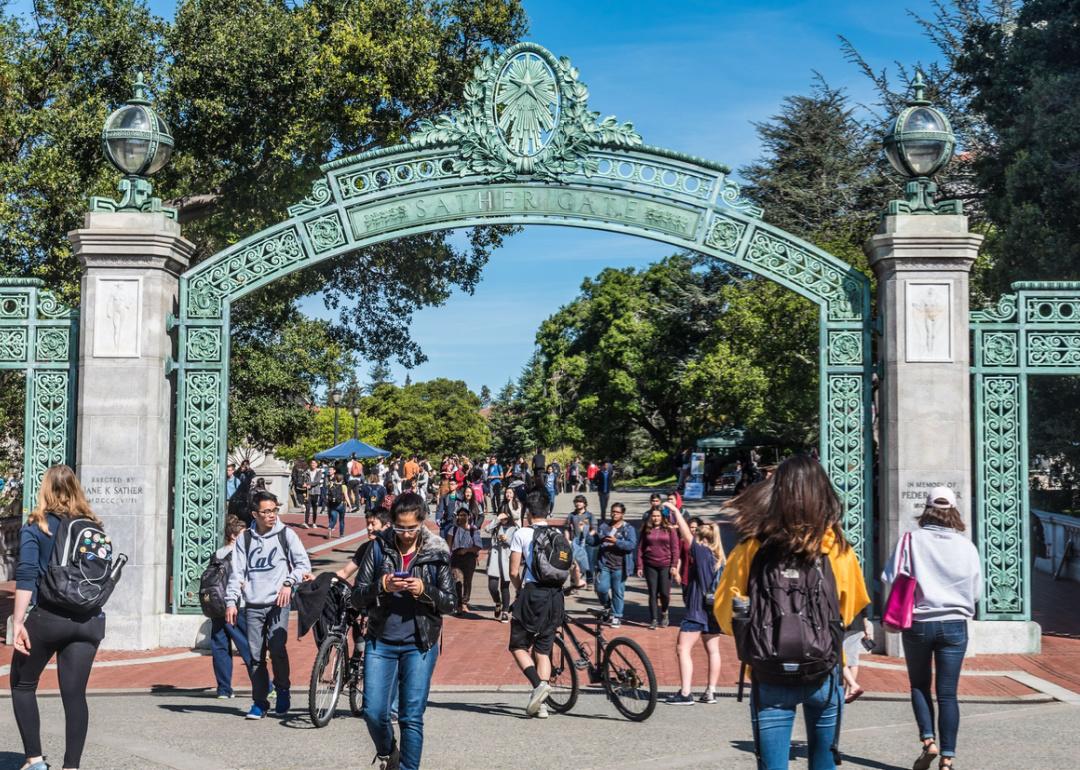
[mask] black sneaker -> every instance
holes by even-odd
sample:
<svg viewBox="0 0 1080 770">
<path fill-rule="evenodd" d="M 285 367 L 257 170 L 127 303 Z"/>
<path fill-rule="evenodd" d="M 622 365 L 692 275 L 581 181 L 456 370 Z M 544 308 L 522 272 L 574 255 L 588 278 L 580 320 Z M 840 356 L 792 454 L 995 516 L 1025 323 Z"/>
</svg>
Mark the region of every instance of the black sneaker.
<svg viewBox="0 0 1080 770">
<path fill-rule="evenodd" d="M 656 630 L 657 626 L 657 622 L 656 620 L 652 620 L 648 626 L 649 630 Z"/>
<path fill-rule="evenodd" d="M 717 701 L 716 697 L 713 691 L 708 689 L 699 697 L 698 702 L 705 704 L 715 704 Z"/>
<path fill-rule="evenodd" d="M 501 619 L 502 611 L 502 604 L 497 604 L 494 609 L 494 617 L 497 621 Z"/>
<path fill-rule="evenodd" d="M 683 705 L 687 706 L 694 705 L 695 702 L 692 694 L 682 694 L 680 691 L 668 697 L 666 702 L 671 705 Z"/>
</svg>

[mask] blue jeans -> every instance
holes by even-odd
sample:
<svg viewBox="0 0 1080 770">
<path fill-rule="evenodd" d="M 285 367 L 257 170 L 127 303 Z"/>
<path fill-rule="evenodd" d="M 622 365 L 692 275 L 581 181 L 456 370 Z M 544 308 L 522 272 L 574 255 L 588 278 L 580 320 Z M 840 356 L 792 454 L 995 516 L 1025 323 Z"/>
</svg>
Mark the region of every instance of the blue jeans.
<svg viewBox="0 0 1080 770">
<path fill-rule="evenodd" d="M 610 609 L 615 618 L 622 618 L 624 609 L 625 580 L 624 571 L 620 569 L 612 570 L 601 562 L 594 583 L 596 593 L 601 603 L 606 609 Z"/>
<path fill-rule="evenodd" d="M 902 633 L 902 639 L 911 688 L 911 700 L 921 739 L 935 738 L 934 709 L 930 681 L 934 680 L 939 710 L 938 737 L 941 757 L 954 757 L 959 723 L 959 710 L 957 698 L 958 683 L 968 641 L 968 634 L 966 620 L 913 622 L 912 627 Z"/>
<path fill-rule="evenodd" d="M 395 644 L 369 639 L 365 647 L 364 682 L 364 717 L 378 756 L 388 756 L 393 749 L 394 736 L 391 720 L 391 692 L 397 688 L 399 693 L 400 766 L 401 770 L 419 770 L 423 743 L 423 718 L 427 703 L 431 679 L 438 656 L 438 644 L 434 645 L 425 652 L 418 649 L 415 644 Z"/>
<path fill-rule="evenodd" d="M 250 674 L 251 656 L 247 638 L 247 627 L 245 613 L 238 612 L 236 625 L 227 624 L 224 618 L 212 619 L 210 639 L 213 667 L 218 695 L 233 695 L 232 683 L 233 663 L 230 645 L 232 643 Z"/>
<path fill-rule="evenodd" d="M 838 728 L 843 696 L 839 669 L 818 685 L 802 686 L 781 686 L 758 682 L 753 685 L 751 692 L 751 714 L 759 755 L 758 770 L 788 770 L 792 731 L 797 706 L 802 704 L 808 740 L 809 770 L 835 770 L 836 766 L 832 749 Z"/>
<path fill-rule="evenodd" d="M 339 536 L 343 536 L 345 527 L 345 506 L 342 504 L 328 509 L 328 533 L 333 531 L 336 522 L 339 527 Z"/>
</svg>

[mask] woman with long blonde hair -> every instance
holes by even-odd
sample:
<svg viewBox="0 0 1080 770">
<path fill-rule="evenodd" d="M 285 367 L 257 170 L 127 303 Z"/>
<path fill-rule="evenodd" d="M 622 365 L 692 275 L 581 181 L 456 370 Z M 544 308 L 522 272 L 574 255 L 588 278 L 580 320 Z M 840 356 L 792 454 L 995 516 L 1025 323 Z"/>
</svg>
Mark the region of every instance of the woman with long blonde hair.
<svg viewBox="0 0 1080 770">
<path fill-rule="evenodd" d="M 26 758 L 22 770 L 49 770 L 42 756 L 39 712 L 35 693 L 40 676 L 55 653 L 57 660 L 57 670 L 66 723 L 66 744 L 63 769 L 78 769 L 86 737 L 88 718 L 86 687 L 96 652 L 105 632 L 105 615 L 99 610 L 83 615 L 39 603 L 37 594 L 39 582 L 46 571 L 54 545 L 54 538 L 63 519 L 87 519 L 100 528 L 100 522 L 88 504 L 80 484 L 71 467 L 56 464 L 45 471 L 38 494 L 37 504 L 20 533 L 19 563 L 17 568 L 13 635 L 15 651 L 10 672 L 12 703 Z"/>
<path fill-rule="evenodd" d="M 680 536 L 687 547 L 686 553 L 689 560 L 688 581 L 684 591 L 686 610 L 680 626 L 676 647 L 680 676 L 680 691 L 669 698 L 668 702 L 674 705 L 694 705 L 692 693 L 693 667 L 692 650 L 698 640 L 702 639 L 708 658 L 708 685 L 698 701 L 709 705 L 716 702 L 715 692 L 721 672 L 720 628 L 712 612 L 712 592 L 726 560 L 718 526 L 713 523 L 702 522 L 693 530 L 674 503 L 664 503 L 672 513 Z"/>
</svg>

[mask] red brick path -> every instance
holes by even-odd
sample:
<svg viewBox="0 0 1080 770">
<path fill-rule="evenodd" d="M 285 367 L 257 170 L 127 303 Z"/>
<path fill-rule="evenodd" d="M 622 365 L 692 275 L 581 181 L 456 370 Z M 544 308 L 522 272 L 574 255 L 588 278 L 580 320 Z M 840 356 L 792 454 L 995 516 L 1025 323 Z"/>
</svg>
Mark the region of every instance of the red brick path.
<svg viewBox="0 0 1080 770">
<path fill-rule="evenodd" d="M 444 628 L 443 651 L 434 677 L 434 685 L 488 687 L 525 684 L 506 648 L 510 628 L 491 618 L 491 603 L 486 590 L 486 577 L 478 570 L 473 596 L 473 613 L 463 618 L 447 618 Z M 91 689 L 200 689 L 214 686 L 209 656 L 200 655 L 173 661 L 94 668 L 89 685 Z M 989 671 L 1022 670 L 1080 693 L 1080 639 L 1045 637 L 1041 656 L 981 656 L 967 659 L 964 669 Z M 647 616 L 641 582 L 632 579 L 627 591 L 629 621 L 619 630 L 605 632 L 606 637 L 627 636 L 639 642 L 650 657 L 662 688 L 677 686 L 679 679 L 675 648 L 677 626 L 650 631 L 638 622 Z M 961 679 L 960 693 L 965 696 L 1011 697 L 1037 695 L 1035 691 L 1007 677 L 967 677 Z M 862 667 L 859 681 L 868 692 L 902 694 L 908 692 L 907 674 L 902 670 Z M 305 688 L 316 649 L 311 637 L 295 641 L 295 614 L 289 652 L 293 661 L 294 686 Z M 358 539 L 312 556 L 316 570 L 322 571 L 343 562 L 362 540 Z M 97 661 L 133 660 L 188 653 L 188 649 L 162 649 L 140 652 L 101 651 Z M 723 659 L 721 687 L 735 686 L 738 670 L 731 638 L 721 638 Z M 704 687 L 707 669 L 703 648 L 695 648 L 695 690 Z M 297 530 L 308 549 L 325 544 L 324 531 L 302 530 Z M 346 535 L 362 529 L 362 518 L 350 515 L 347 519 Z M 45 672 L 42 689 L 56 689 L 55 670 Z M 865 660 L 902 666 L 903 660 L 868 655 Z M 0 667 L 11 663 L 12 648 L 0 647 Z M 10 588 L 10 584 L 0 584 L 0 609 Z M 238 665 L 233 679 L 242 690 L 242 670 Z M 294 525 L 303 519 L 290 514 L 285 520 Z M 0 676 L 0 688 L 8 688 L 7 674 Z M 583 595 L 585 605 L 594 604 L 590 593 Z M 673 618 L 681 617 L 681 610 L 673 608 Z M 568 607 L 584 606 L 575 599 Z M 1076 584 L 1056 584 L 1068 586 L 1075 593 Z"/>
</svg>

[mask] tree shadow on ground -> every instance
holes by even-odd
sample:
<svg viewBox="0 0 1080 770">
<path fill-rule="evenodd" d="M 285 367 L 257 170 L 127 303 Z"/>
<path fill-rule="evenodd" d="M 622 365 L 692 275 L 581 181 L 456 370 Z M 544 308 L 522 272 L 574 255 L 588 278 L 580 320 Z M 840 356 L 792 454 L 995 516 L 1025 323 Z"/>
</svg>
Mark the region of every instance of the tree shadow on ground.
<svg viewBox="0 0 1080 770">
<path fill-rule="evenodd" d="M 857 756 L 841 751 L 841 758 L 845 767 L 865 768 L 869 770 L 906 770 L 905 766 L 897 765 Z M 791 762 L 800 759 L 808 759 L 807 744 L 802 741 L 793 741 L 789 758 Z M 755 747 L 753 740 L 736 740 L 730 742 L 731 746 L 736 749 L 748 753 L 754 753 Z"/>
</svg>

